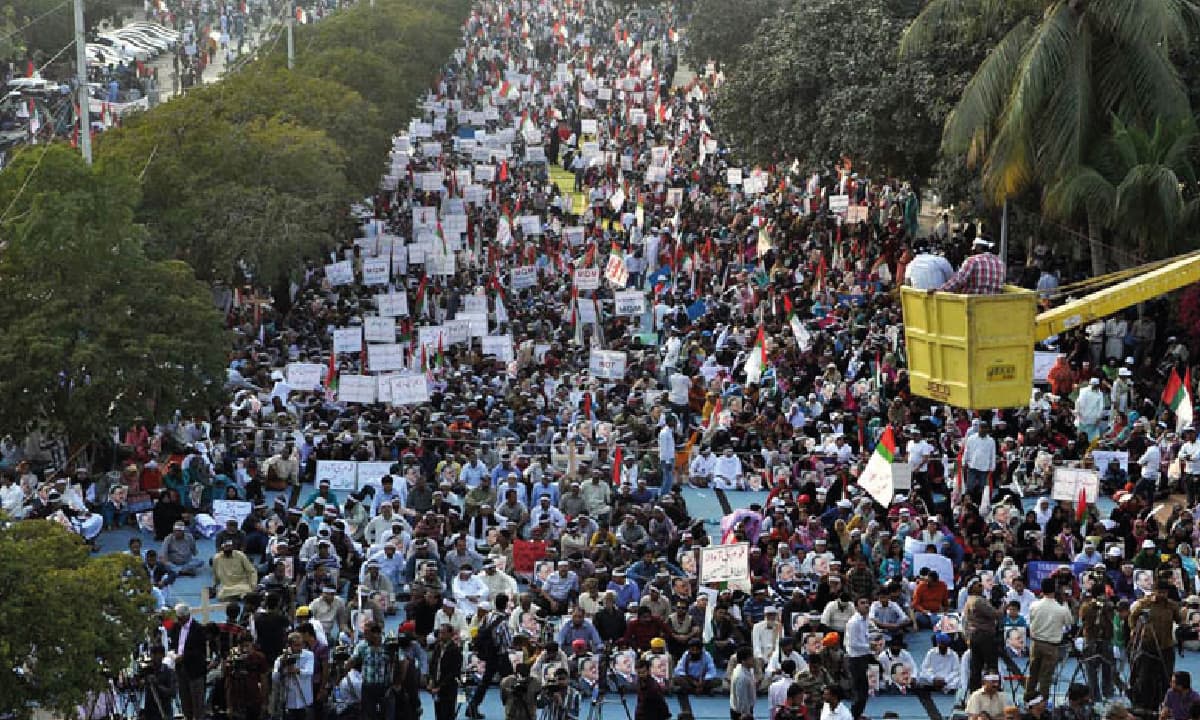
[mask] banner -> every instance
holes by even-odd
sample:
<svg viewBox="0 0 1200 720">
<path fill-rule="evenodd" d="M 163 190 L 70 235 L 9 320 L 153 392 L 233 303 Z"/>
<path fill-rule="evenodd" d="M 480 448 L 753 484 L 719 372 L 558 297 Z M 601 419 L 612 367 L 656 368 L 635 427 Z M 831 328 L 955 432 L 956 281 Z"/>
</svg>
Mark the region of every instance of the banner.
<svg viewBox="0 0 1200 720">
<path fill-rule="evenodd" d="M 1099 475 L 1096 470 L 1077 468 L 1056 467 L 1054 470 L 1053 483 L 1051 495 L 1052 500 L 1070 502 L 1073 507 L 1077 504 L 1081 487 L 1085 489 L 1087 503 L 1094 504 L 1099 494 Z"/>
<path fill-rule="evenodd" d="M 326 277 L 330 285 L 334 287 L 354 283 L 353 262 L 346 260 L 325 266 Z"/>
<path fill-rule="evenodd" d="M 1061 355 L 1061 353 L 1044 351 L 1034 351 L 1033 370 L 1033 382 L 1038 383 L 1047 382 L 1049 372 L 1057 360 Z"/>
<path fill-rule="evenodd" d="M 380 316 L 384 317 L 407 316 L 409 313 L 406 294 L 402 293 L 389 293 L 375 296 L 376 307 Z"/>
<path fill-rule="evenodd" d="M 467 295 L 462 297 L 463 306 L 458 314 L 477 314 L 481 313 L 486 316 L 488 309 L 488 303 L 486 295 Z"/>
<path fill-rule="evenodd" d="M 721 545 L 700 548 L 698 575 L 700 585 L 715 582 L 749 582 L 749 543 L 738 543 L 731 545 Z"/>
<path fill-rule="evenodd" d="M 357 353 L 362 351 L 362 328 L 357 326 L 353 326 L 345 328 L 335 328 L 333 332 L 333 351 L 335 354 L 346 353 Z"/>
<path fill-rule="evenodd" d="M 368 286 L 377 285 L 386 285 L 390 280 L 390 257 L 382 257 L 380 258 L 368 258 L 363 261 L 363 284 Z"/>
<path fill-rule="evenodd" d="M 396 343 L 396 320 L 392 317 L 384 317 L 368 316 L 363 318 L 363 327 L 365 340 L 369 343 Z"/>
<path fill-rule="evenodd" d="M 912 473 L 910 465 L 904 462 L 893 462 L 891 465 L 891 472 L 893 487 L 897 491 L 902 490 L 906 491 L 911 490 L 912 484 Z"/>
<path fill-rule="evenodd" d="M 600 268 L 583 268 L 574 271 L 574 284 L 576 289 L 581 291 L 592 290 L 598 290 L 600 283 Z"/>
<path fill-rule="evenodd" d="M 486 336 L 481 338 L 482 346 L 482 354 L 495 356 L 497 360 L 504 362 L 510 362 L 514 360 L 514 355 L 513 340 L 511 335 L 502 335 L 500 336 Z"/>
<path fill-rule="evenodd" d="M 589 372 L 595 378 L 616 380 L 623 379 L 625 375 L 627 358 L 626 353 L 622 351 L 610 351 L 591 349 L 589 356 Z"/>
<path fill-rule="evenodd" d="M 950 590 L 954 590 L 954 567 L 951 558 L 939 554 L 922 552 L 913 554 L 912 559 L 912 576 L 917 577 L 923 568 L 928 568 L 937 572 L 940 580 L 944 582 Z"/>
<path fill-rule="evenodd" d="M 341 375 L 338 379 L 338 401 L 369 404 L 376 402 L 377 381 L 373 376 L 359 375 Z"/>
<path fill-rule="evenodd" d="M 646 298 L 643 292 L 639 290 L 633 290 L 614 293 L 614 314 L 617 316 L 626 316 L 639 317 L 646 312 Z"/>
<path fill-rule="evenodd" d="M 536 266 L 515 267 L 511 272 L 511 287 L 515 290 L 519 290 L 534 287 L 537 283 L 537 270 Z"/>
<path fill-rule="evenodd" d="M 391 378 L 391 396 L 393 405 L 420 404 L 429 401 L 428 382 L 424 375 L 400 375 Z"/>
<path fill-rule="evenodd" d="M 294 390 L 307 392 L 321 386 L 327 368 L 324 364 L 316 363 L 289 363 L 286 367 L 286 381 Z"/>
<path fill-rule="evenodd" d="M 368 362 L 368 367 L 371 372 L 397 371 L 405 369 L 404 360 L 404 353 L 401 345 L 394 343 L 386 344 L 372 344 L 367 346 Z"/>
<path fill-rule="evenodd" d="M 253 509 L 253 503 L 248 501 L 217 500 L 212 500 L 212 516 L 220 528 L 224 529 L 226 522 L 231 519 L 237 521 L 239 528 L 243 520 L 250 515 Z"/>
<path fill-rule="evenodd" d="M 533 574 L 536 562 L 547 557 L 547 543 L 543 541 L 528 541 L 514 538 L 512 547 L 513 559 L 513 573 Z"/>
<path fill-rule="evenodd" d="M 386 475 L 390 475 L 390 469 L 393 463 L 390 461 L 364 461 L 355 463 L 356 467 L 357 487 L 361 489 L 371 485 L 378 490 L 382 489 L 381 479 Z"/>
<path fill-rule="evenodd" d="M 349 461 L 318 460 L 315 477 L 315 481 L 318 487 L 323 480 L 329 480 L 331 489 L 352 491 L 357 490 L 357 463 Z"/>
</svg>

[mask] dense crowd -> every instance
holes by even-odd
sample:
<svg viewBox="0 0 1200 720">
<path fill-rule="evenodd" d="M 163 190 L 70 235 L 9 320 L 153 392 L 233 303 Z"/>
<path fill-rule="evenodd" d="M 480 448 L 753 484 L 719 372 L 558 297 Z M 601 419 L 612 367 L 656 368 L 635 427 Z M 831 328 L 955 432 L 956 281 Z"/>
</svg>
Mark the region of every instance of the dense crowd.
<svg viewBox="0 0 1200 720">
<path fill-rule="evenodd" d="M 205 702 L 254 718 L 265 709 L 414 718 L 420 689 L 432 691 L 438 720 L 455 718 L 460 681 L 473 685 L 464 713 L 475 719 L 491 684 L 501 682 L 510 718 L 577 718 L 581 699 L 626 689 L 637 694 L 639 718 L 668 712 L 662 696 L 728 692 L 733 720 L 752 718 L 757 694 L 768 694 L 771 717 L 859 718 L 874 695 L 958 696 L 970 717 L 1092 718 L 1097 703 L 1123 696 L 1134 706 L 1185 720 L 1200 709 L 1186 673 L 1173 673 L 1177 648 L 1199 641 L 1195 506 L 1200 500 L 1200 443 L 1162 400 L 1169 379 L 1180 380 L 1191 403 L 1189 347 L 1158 304 L 1056 337 L 1038 351 L 1058 354 L 1024 408 L 974 413 L 915 397 L 908 386 L 897 285 L 995 293 L 1007 276 L 1059 303 L 1079 272 L 1040 246 L 1021 268 L 1005 268 L 982 228 L 946 218 L 921 231 L 917 196 L 903 183 L 857 176 L 849 165 L 809 177 L 798 166 L 742 168 L 716 139 L 709 104 L 722 76 L 713 66 L 682 82 L 676 66 L 682 20 L 669 7 L 624 13 L 603 0 L 481 2 L 465 23 L 463 40 L 408 129 L 397 135 L 380 192 L 362 208 L 359 236 L 307 270 L 286 297 L 238 296 L 229 318 L 239 337 L 229 367 L 230 404 L 208 416 L 131 426 L 120 439 L 121 471 L 95 478 L 44 466 L 34 449 L 6 444 L 0 501 L 13 516 L 56 519 L 92 539 L 105 526 L 139 523 L 158 543 L 143 554 L 166 628 L 150 659 L 162 693 L 178 693 L 186 718 L 203 718 Z M 204 630 L 171 592 L 179 575 L 209 576 L 230 620 Z M 886 506 L 855 482 L 879 443 L 910 471 Z M 745 543 L 745 576 L 705 583 L 701 549 Z M 691 517 L 685 487 L 729 492 L 724 519 Z M 210 657 L 225 657 L 220 689 L 204 700 Z M 248 502 L 246 514 L 214 521 L 221 501 Z M 1069 653 L 1085 666 L 1083 681 L 1062 683 Z M 1062 492 L 1060 482 L 1094 475 L 1095 490 Z M 211 569 L 198 550 L 196 536 L 215 536 Z M 740 490 L 766 491 L 766 499 L 737 507 Z M 906 648 L 918 638 L 931 647 L 919 658 Z M 1009 708 L 1000 685 L 1020 681 Z M 1113 701 L 1106 716 L 1125 718 L 1126 705 Z"/>
</svg>

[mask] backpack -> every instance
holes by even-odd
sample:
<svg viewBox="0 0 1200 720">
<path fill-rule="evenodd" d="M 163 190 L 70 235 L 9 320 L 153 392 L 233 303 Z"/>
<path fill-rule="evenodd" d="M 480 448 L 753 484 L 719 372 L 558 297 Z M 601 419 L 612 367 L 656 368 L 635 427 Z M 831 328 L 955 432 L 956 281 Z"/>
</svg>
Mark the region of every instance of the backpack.
<svg viewBox="0 0 1200 720">
<path fill-rule="evenodd" d="M 496 630 L 499 624 L 506 620 L 502 615 L 491 619 L 486 626 L 480 630 L 475 639 L 474 646 L 474 650 L 478 655 L 486 661 L 496 657 L 501 651 L 500 645 L 497 641 L 495 635 Z"/>
</svg>

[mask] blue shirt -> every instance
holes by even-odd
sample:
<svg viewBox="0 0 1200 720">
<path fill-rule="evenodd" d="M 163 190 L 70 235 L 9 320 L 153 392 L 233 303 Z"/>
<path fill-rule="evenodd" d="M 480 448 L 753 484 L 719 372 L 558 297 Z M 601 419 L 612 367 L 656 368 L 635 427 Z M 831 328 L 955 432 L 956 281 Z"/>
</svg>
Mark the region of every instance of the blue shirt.
<svg viewBox="0 0 1200 720">
<path fill-rule="evenodd" d="M 566 621 L 563 625 L 558 638 L 559 648 L 569 649 L 575 639 L 582 639 L 588 643 L 588 649 L 593 651 L 598 649 L 603 643 L 598 633 L 592 624 L 585 619 L 577 628 L 572 620 Z"/>
<path fill-rule="evenodd" d="M 710 653 L 702 649 L 701 656 L 698 660 L 692 660 L 689 653 L 685 652 L 675 667 L 674 673 L 675 677 L 687 677 L 707 680 L 720 678 Z"/>
<path fill-rule="evenodd" d="M 562 577 L 557 571 L 548 576 L 543 583 L 543 589 L 549 594 L 552 599 L 559 601 L 565 601 L 569 599 L 573 593 L 577 592 L 579 587 L 578 576 L 572 571 L 568 571 L 566 577 Z"/>
<path fill-rule="evenodd" d="M 615 601 L 615 605 L 622 610 L 626 609 L 631 605 L 636 605 L 640 599 L 640 589 L 636 583 L 628 579 L 623 585 L 619 585 L 611 580 L 607 586 L 606 590 L 614 592 L 616 596 Z"/>
</svg>

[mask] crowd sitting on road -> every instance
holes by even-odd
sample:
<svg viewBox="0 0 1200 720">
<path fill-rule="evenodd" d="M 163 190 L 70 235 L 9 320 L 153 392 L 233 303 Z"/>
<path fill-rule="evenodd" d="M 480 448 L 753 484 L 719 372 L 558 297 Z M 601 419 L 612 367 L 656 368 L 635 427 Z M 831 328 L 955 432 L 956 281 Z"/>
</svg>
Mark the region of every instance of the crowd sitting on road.
<svg viewBox="0 0 1200 720">
<path fill-rule="evenodd" d="M 786 166 L 744 170 L 717 140 L 708 106 L 721 75 L 712 67 L 676 83 L 679 19 L 668 12 L 625 14 L 604 0 L 553 3 L 480 1 L 465 24 L 463 41 L 410 126 L 397 136 L 380 192 L 361 211 L 360 233 L 323 262 L 310 263 L 290 294 L 268 300 L 248 291 L 229 314 L 238 339 L 229 367 L 230 404 L 209 415 L 127 427 L 113 452 L 119 471 L 100 475 L 47 460 L 38 444 L 4 442 L 0 502 L 11 517 L 57 520 L 92 541 L 106 528 L 141 525 L 130 551 L 142 554 L 167 631 L 153 657 L 177 658 L 162 687 L 178 694 L 186 718 L 203 718 L 208 658 L 192 639 L 208 632 L 226 652 L 243 641 L 255 677 L 225 675 L 235 701 L 215 692 L 207 702 L 267 707 L 270 674 L 281 708 L 412 717 L 419 688 L 432 691 L 439 720 L 453 719 L 461 674 L 476 684 L 464 712 L 472 719 L 494 681 L 518 712 L 527 695 L 566 719 L 599 687 L 631 690 L 650 708 L 667 692 L 689 697 L 727 691 L 734 720 L 750 720 L 758 693 L 767 693 L 772 717 L 860 718 L 874 695 L 958 696 L 971 720 L 1021 713 L 1085 719 L 1105 699 L 1191 717 L 1190 677 L 1174 670 L 1176 650 L 1197 643 L 1200 450 L 1188 411 L 1161 402 L 1173 378 L 1192 396 L 1189 345 L 1160 308 L 1078 329 L 1038 349 L 1059 354 L 1025 408 L 972 414 L 910 393 L 896 286 L 993 294 L 1008 278 L 1048 295 L 1078 274 L 1039 248 L 1020 273 L 1008 273 L 983 228 L 946 219 L 921 231 L 913 192 L 900 183 L 860 178 L 847 167 L 809 178 Z M 172 593 L 179 576 L 199 575 L 228 606 L 228 622 L 191 635 L 193 611 Z M 912 474 L 885 507 L 855 480 L 881 441 Z M 726 510 L 718 529 L 689 513 L 683 488 L 766 491 L 764 501 Z M 746 576 L 717 584 L 702 582 L 701 549 L 745 544 Z M 1099 481 L 1093 491 L 1061 493 L 1058 470 L 1093 468 Z M 1087 679 L 1060 687 L 1068 649 L 1078 647 Z M 245 515 L 215 522 L 215 502 L 249 502 Z M 217 555 L 205 562 L 196 537 L 213 537 Z M 916 636 L 932 641 L 921 657 L 906 650 Z M 395 646 L 381 629 L 400 619 Z M 1005 702 L 1002 684 L 1021 684 Z"/>
</svg>

